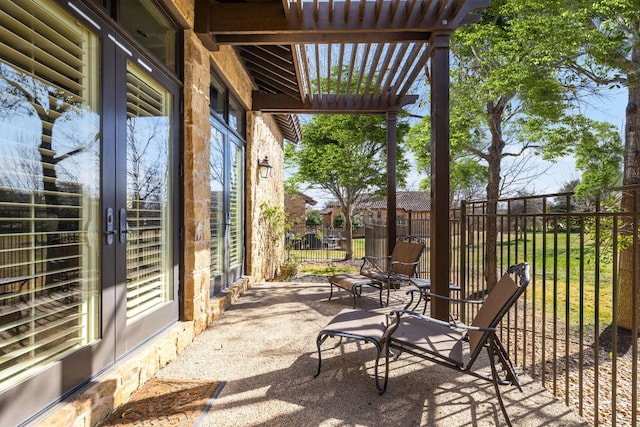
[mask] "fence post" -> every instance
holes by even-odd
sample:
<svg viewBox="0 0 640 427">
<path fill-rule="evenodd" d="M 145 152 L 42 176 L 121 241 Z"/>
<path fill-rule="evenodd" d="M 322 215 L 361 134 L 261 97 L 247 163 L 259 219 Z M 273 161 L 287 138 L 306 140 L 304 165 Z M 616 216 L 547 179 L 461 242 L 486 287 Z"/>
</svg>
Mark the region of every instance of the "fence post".
<svg viewBox="0 0 640 427">
<path fill-rule="evenodd" d="M 460 245 L 458 266 L 459 264 L 459 281 L 458 285 L 461 289 L 460 296 L 466 295 L 466 261 L 467 241 L 468 237 L 467 234 L 466 211 L 466 201 L 462 200 L 460 204 L 460 239 L 459 237 Z M 466 311 L 463 306 L 459 305 L 458 311 L 462 322 L 466 324 Z"/>
</svg>

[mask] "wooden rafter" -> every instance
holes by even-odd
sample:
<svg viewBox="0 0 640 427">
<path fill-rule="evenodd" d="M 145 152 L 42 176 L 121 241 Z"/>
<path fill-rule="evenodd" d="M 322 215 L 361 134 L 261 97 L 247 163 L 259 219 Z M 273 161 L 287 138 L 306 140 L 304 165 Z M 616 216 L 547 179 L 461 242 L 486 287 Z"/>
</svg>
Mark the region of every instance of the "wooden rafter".
<svg viewBox="0 0 640 427">
<path fill-rule="evenodd" d="M 275 102 L 280 112 L 283 100 L 292 100 L 292 110 L 299 111 L 304 107 L 315 109 L 318 105 L 333 111 L 352 111 L 356 101 L 361 102 L 363 111 L 378 111 L 383 108 L 393 111 L 406 104 L 408 92 L 428 61 L 434 35 L 449 35 L 461 25 L 475 21 L 479 18 L 473 12 L 487 8 L 489 0 L 259 0 L 235 1 L 196 0 L 195 31 L 211 50 L 223 44 L 236 46 L 258 90 L 266 94 L 287 96 Z M 264 100 L 253 105 L 266 105 Z"/>
</svg>

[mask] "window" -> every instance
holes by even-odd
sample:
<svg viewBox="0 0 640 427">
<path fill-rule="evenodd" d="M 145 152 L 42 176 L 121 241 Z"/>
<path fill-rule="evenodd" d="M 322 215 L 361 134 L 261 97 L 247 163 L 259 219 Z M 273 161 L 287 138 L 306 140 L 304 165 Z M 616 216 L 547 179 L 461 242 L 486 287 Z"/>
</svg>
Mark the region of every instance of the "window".
<svg viewBox="0 0 640 427">
<path fill-rule="evenodd" d="M 216 76 L 212 74 L 210 92 L 210 125 L 211 129 L 210 146 L 210 247 L 211 258 L 210 263 L 211 288 L 210 292 L 213 296 L 237 280 L 243 272 L 244 250 L 244 142 L 239 135 L 245 135 L 245 112 L 234 98 L 229 96 L 229 92 Z"/>
<path fill-rule="evenodd" d="M 132 36 L 143 46 L 147 48 L 154 56 L 162 61 L 173 71 L 177 71 L 176 52 L 176 48 L 177 32 L 166 15 L 157 7 L 154 1 L 150 0 L 120 0 L 118 3 L 118 22 L 129 31 Z"/>
<path fill-rule="evenodd" d="M 0 10 L 0 125 L 3 129 L 0 150 L 0 327 L 0 389 L 4 390 L 31 375 L 33 370 L 54 362 L 97 339 L 99 331 L 99 249 L 101 234 L 98 228 L 100 172 L 99 41 L 95 36 L 53 3 L 47 2 L 1 2 Z"/>
<path fill-rule="evenodd" d="M 215 114 L 241 137 L 245 137 L 246 117 L 246 110 L 242 107 L 240 102 L 236 98 L 231 95 L 225 85 L 212 73 L 210 91 L 210 106 L 211 112 Z"/>
<path fill-rule="evenodd" d="M 167 238 L 171 233 L 171 203 L 170 161 L 171 125 L 171 95 L 161 86 L 152 80 L 139 68 L 129 62 L 127 69 L 127 229 L 127 321 L 135 320 L 171 298 L 172 282 L 169 276 L 171 269 L 171 240 Z"/>
<path fill-rule="evenodd" d="M 220 116 L 223 122 L 226 122 L 226 105 L 228 97 L 226 87 L 214 76 L 211 77 L 210 94 L 210 106 L 211 112 L 216 114 Z"/>
</svg>

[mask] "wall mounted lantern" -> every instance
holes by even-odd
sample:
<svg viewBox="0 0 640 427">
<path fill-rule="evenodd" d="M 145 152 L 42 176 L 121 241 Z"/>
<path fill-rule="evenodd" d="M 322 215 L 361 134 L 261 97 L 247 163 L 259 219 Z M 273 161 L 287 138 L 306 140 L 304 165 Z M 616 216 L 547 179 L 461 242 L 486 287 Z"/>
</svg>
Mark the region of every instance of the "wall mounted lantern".
<svg viewBox="0 0 640 427">
<path fill-rule="evenodd" d="M 265 156 L 264 159 L 259 161 L 258 164 L 260 175 L 263 178 L 267 179 L 270 175 L 272 167 L 267 156 Z"/>
</svg>

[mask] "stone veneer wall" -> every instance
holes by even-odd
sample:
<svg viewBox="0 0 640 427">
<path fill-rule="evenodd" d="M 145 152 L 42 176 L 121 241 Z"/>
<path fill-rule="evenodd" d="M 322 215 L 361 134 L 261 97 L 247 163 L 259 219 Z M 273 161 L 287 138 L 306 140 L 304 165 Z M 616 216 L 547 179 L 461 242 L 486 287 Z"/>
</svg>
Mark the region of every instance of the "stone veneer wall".
<svg viewBox="0 0 640 427">
<path fill-rule="evenodd" d="M 231 304 L 255 282 L 271 278 L 266 267 L 266 257 L 274 254 L 266 254 L 261 244 L 260 219 L 260 205 L 267 200 L 272 204 L 284 205 L 284 174 L 282 136 L 271 116 L 247 112 L 246 171 L 246 197 L 245 240 L 246 244 L 245 277 L 213 299 L 209 298 L 209 234 L 210 187 L 209 182 L 209 86 L 211 65 L 248 110 L 251 104 L 252 83 L 232 48 L 222 46 L 219 52 L 208 52 L 191 29 L 184 30 L 184 175 L 183 184 L 184 208 L 184 268 L 183 281 L 184 301 L 182 321 L 151 340 L 94 380 L 88 385 L 41 416 L 31 425 L 51 427 L 63 426 L 86 427 L 93 426 L 108 416 L 110 412 L 128 400 L 132 394 L 182 351 Z M 172 14 L 179 13 L 177 21 L 193 26 L 194 0 L 164 0 Z M 260 179 L 257 164 L 266 154 L 273 166 L 270 180 Z M 284 254 L 275 254 L 278 258 L 283 259 Z"/>
</svg>

